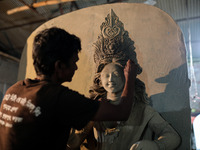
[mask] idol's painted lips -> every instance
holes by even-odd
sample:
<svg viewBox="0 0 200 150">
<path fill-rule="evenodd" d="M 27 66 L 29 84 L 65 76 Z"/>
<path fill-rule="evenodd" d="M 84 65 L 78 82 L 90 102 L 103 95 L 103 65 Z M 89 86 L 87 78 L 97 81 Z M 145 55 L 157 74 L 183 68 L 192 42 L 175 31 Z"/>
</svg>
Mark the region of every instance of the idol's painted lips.
<svg viewBox="0 0 200 150">
<path fill-rule="evenodd" d="M 108 85 L 108 87 L 114 87 L 116 84 L 113 82 L 109 82 Z"/>
</svg>

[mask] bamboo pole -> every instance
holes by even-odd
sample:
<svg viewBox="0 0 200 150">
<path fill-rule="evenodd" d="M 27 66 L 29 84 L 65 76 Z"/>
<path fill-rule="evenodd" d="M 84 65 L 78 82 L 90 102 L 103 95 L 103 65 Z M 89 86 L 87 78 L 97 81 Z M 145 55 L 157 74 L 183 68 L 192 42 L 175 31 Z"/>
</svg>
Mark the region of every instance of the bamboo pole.
<svg viewBox="0 0 200 150">
<path fill-rule="evenodd" d="M 35 3 L 32 4 L 31 7 L 34 8 L 45 6 L 49 5 L 53 5 L 62 3 L 76 1 L 74 0 L 48 0 L 50 1 L 46 1 Z M 30 9 L 30 7 L 28 6 L 20 6 L 22 7 L 18 7 L 13 9 L 8 10 L 7 13 L 9 15 L 22 11 Z"/>
</svg>

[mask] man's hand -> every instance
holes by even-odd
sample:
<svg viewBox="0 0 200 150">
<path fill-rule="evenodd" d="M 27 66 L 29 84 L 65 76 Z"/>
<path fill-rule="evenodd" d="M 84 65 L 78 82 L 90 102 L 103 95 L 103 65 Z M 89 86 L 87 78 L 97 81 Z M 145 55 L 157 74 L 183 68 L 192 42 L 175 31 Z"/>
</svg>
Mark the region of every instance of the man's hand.
<svg viewBox="0 0 200 150">
<path fill-rule="evenodd" d="M 128 60 L 126 65 L 124 69 L 124 74 L 126 81 L 133 80 L 134 79 L 135 80 L 137 73 L 137 67 L 133 61 L 132 60 Z"/>
</svg>

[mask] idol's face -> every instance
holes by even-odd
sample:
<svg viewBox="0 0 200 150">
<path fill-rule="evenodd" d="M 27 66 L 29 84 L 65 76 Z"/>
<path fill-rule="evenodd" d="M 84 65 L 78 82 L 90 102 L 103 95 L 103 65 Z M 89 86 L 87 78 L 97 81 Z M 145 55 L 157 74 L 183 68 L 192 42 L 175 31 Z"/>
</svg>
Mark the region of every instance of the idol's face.
<svg viewBox="0 0 200 150">
<path fill-rule="evenodd" d="M 104 67 L 104 68 L 101 73 L 101 78 L 102 84 L 105 90 L 110 93 L 115 93 L 122 92 L 125 82 L 125 78 L 124 75 L 123 68 L 116 64 L 112 63 L 108 64 Z"/>
</svg>

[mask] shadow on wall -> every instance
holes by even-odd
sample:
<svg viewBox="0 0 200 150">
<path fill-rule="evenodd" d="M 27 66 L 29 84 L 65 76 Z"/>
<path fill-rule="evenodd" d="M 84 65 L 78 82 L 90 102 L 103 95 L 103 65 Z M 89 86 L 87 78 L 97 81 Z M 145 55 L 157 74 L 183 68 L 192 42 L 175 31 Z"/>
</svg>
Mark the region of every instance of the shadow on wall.
<svg viewBox="0 0 200 150">
<path fill-rule="evenodd" d="M 166 90 L 162 93 L 156 94 L 151 96 L 151 104 L 153 107 L 155 109 L 160 113 L 162 117 L 170 123 L 177 131 L 180 135 L 182 139 L 182 143 L 178 149 L 181 150 L 185 149 L 189 150 L 190 148 L 191 123 L 191 112 L 189 100 L 189 94 L 190 80 L 188 79 L 187 68 L 187 64 L 185 63 L 179 67 L 170 71 L 168 75 L 157 79 L 155 81 L 161 84 L 163 83 L 167 83 Z"/>
</svg>

